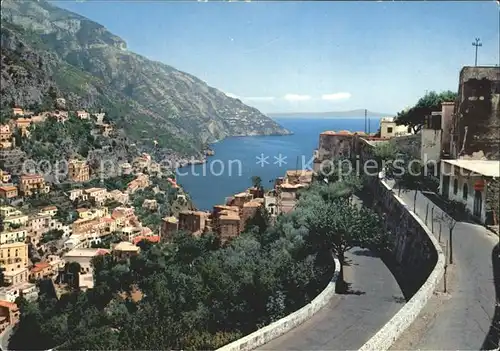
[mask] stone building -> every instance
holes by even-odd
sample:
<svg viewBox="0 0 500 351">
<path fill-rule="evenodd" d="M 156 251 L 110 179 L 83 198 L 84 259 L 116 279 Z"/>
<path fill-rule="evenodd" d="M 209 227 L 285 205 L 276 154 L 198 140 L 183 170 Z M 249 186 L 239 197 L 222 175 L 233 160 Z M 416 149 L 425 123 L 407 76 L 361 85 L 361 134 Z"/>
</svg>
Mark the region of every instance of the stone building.
<svg viewBox="0 0 500 351">
<path fill-rule="evenodd" d="M 298 184 L 308 185 L 312 182 L 313 174 L 315 172 L 308 170 L 287 170 L 285 176 L 284 183 L 293 184 L 293 185 Z"/>
<path fill-rule="evenodd" d="M 9 142 L 12 138 L 12 133 L 11 129 L 9 125 L 0 125 L 0 142 L 4 142 L 5 141 Z"/>
<path fill-rule="evenodd" d="M 161 238 L 168 241 L 177 230 L 178 230 L 179 226 L 179 222 L 177 218 L 172 216 L 170 216 L 162 219 L 161 232 Z"/>
<path fill-rule="evenodd" d="M 241 224 L 241 220 L 238 212 L 227 210 L 222 210 L 219 214 L 217 220 L 217 231 L 222 243 L 237 236 L 240 234 Z"/>
<path fill-rule="evenodd" d="M 385 139 L 412 134 L 412 128 L 402 125 L 397 125 L 394 117 L 385 117 L 380 120 L 380 137 Z"/>
<path fill-rule="evenodd" d="M 320 134 L 318 148 L 315 156 L 315 163 L 320 163 L 326 160 L 332 160 L 342 156 L 348 156 L 350 151 L 350 146 L 353 134 L 348 131 L 341 131 L 337 132 L 333 131 L 325 131 Z"/>
<path fill-rule="evenodd" d="M 16 198 L 18 195 L 18 190 L 16 186 L 12 185 L 3 185 L 5 186 L 0 186 L 0 198 L 5 199 L 3 200 L 9 201 Z"/>
<path fill-rule="evenodd" d="M 258 209 L 262 207 L 263 205 L 263 200 L 262 202 L 260 201 L 254 200 L 244 204 L 242 210 L 241 208 L 240 229 L 240 233 L 244 230 L 247 223 L 250 219 L 254 217 Z M 264 199 L 260 199 L 258 200 L 262 200 Z"/>
<path fill-rule="evenodd" d="M 34 264 L 34 265 L 30 270 L 30 278 L 34 280 L 38 280 L 41 279 L 46 278 L 54 274 L 54 272 L 52 266 L 47 262 L 41 262 Z"/>
<path fill-rule="evenodd" d="M 458 93 L 458 99 L 455 110 L 456 112 L 452 124 L 452 142 L 451 153 L 452 157 L 457 158 L 460 156 L 483 155 L 487 159 L 496 160 L 500 160 L 500 117 L 500 67 L 463 67 L 460 73 Z"/>
<path fill-rule="evenodd" d="M 85 162 L 87 161 L 73 159 L 69 161 L 68 168 L 68 175 L 69 179 L 75 182 L 85 182 L 89 181 L 90 177 L 90 170 L 89 165 Z"/>
<path fill-rule="evenodd" d="M 232 201 L 230 201 L 230 205 L 233 206 L 237 206 L 235 207 L 241 208 L 245 205 L 244 204 L 252 200 L 253 199 L 253 195 L 251 193 L 247 192 L 243 192 L 241 193 L 240 193 L 233 195 Z"/>
<path fill-rule="evenodd" d="M 5 329 L 9 326 L 13 326 L 19 321 L 20 315 L 20 311 L 18 307 L 15 303 L 7 301 L 0 300 L 0 334 L 2 334 Z"/>
<path fill-rule="evenodd" d="M 87 195 L 91 199 L 95 202 L 96 206 L 102 206 L 108 197 L 107 189 L 105 188 L 90 188 L 84 190 Z"/>
<path fill-rule="evenodd" d="M 14 242 L 0 245 L 0 264 L 4 270 L 4 281 L 8 284 L 14 285 L 26 282 L 28 279 L 28 245 L 23 242 Z"/>
<path fill-rule="evenodd" d="M 179 214 L 179 230 L 183 230 L 188 231 L 195 235 L 199 235 L 205 230 L 206 222 L 207 218 L 208 220 L 209 213 L 204 212 L 200 211 L 181 211 Z"/>
<path fill-rule="evenodd" d="M 44 194 L 49 192 L 50 190 L 49 186 L 47 186 L 44 179 L 42 175 L 36 174 L 27 174 L 20 177 L 20 192 L 25 196 L 30 196 L 36 193 Z"/>
<path fill-rule="evenodd" d="M 127 241 L 122 241 L 112 247 L 112 255 L 120 259 L 128 259 L 139 254 L 140 250 L 140 248 L 132 243 Z"/>
</svg>

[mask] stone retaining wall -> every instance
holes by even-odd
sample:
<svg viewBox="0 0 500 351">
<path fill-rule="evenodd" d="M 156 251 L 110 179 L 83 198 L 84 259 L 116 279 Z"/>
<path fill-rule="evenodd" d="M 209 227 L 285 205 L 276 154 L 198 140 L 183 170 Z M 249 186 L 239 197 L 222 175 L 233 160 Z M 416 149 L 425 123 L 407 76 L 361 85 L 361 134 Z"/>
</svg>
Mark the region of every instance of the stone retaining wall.
<svg viewBox="0 0 500 351">
<path fill-rule="evenodd" d="M 421 158 L 422 138 L 420 134 L 414 134 L 412 135 L 396 137 L 391 140 L 399 147 L 399 149 L 410 155 L 414 158 L 419 159 Z"/>
<path fill-rule="evenodd" d="M 340 271 L 340 262 L 335 257 L 335 269 L 333 277 L 324 290 L 314 299 L 308 304 L 295 312 L 252 333 L 220 348 L 216 351 L 249 351 L 267 343 L 276 338 L 288 332 L 308 320 L 322 308 L 327 305 L 335 293 L 335 287 Z"/>
<path fill-rule="evenodd" d="M 363 351 L 374 350 L 387 350 L 415 320 L 435 291 L 444 274 L 445 256 L 436 238 L 419 217 L 398 197 L 394 194 L 385 182 L 377 180 L 372 183 L 371 189 L 375 192 L 375 197 L 378 201 L 374 207 L 385 216 L 386 229 L 392 232 L 395 239 L 393 251 L 396 259 L 406 274 L 411 277 L 415 285 L 420 287 L 412 297 L 384 327 L 359 349 Z"/>
</svg>

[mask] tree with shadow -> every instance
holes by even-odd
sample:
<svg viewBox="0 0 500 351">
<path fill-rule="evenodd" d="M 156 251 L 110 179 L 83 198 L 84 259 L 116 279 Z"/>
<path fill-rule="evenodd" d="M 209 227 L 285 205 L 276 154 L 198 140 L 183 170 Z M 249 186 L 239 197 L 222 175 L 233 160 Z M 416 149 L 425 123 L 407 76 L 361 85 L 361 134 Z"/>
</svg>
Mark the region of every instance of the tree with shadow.
<svg viewBox="0 0 500 351">
<path fill-rule="evenodd" d="M 372 210 L 352 203 L 348 198 L 341 197 L 327 201 L 317 201 L 312 208 L 306 224 L 309 232 L 308 240 L 308 244 L 315 250 L 322 253 L 334 253 L 340 262 L 340 275 L 337 282 L 338 292 L 346 292 L 347 287 L 344 277 L 344 271 L 343 267 L 346 263 L 345 253 L 353 247 L 357 246 L 362 247 L 372 247 L 378 244 L 382 231 L 379 218 Z"/>
</svg>

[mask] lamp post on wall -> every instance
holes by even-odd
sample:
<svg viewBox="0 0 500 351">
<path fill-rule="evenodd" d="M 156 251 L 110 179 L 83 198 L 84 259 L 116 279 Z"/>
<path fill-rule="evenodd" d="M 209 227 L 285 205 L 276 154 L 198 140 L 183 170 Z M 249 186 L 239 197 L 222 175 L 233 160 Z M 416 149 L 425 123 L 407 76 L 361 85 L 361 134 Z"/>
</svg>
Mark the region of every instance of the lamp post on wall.
<svg viewBox="0 0 500 351">
<path fill-rule="evenodd" d="M 473 46 L 475 46 L 475 66 L 477 66 L 478 49 L 478 47 L 481 47 L 482 45 L 481 41 L 480 43 L 480 38 L 475 38 L 475 42 L 472 43 Z"/>
</svg>

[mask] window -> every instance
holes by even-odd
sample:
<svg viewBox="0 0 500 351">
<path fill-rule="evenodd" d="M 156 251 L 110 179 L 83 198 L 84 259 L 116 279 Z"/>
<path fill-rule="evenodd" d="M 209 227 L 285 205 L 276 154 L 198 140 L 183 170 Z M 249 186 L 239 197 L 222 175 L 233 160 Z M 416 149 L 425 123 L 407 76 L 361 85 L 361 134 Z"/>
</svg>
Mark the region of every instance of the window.
<svg viewBox="0 0 500 351">
<path fill-rule="evenodd" d="M 468 194 L 468 187 L 467 183 L 464 183 L 463 188 L 463 200 L 467 200 Z"/>
<path fill-rule="evenodd" d="M 387 129 L 387 133 L 392 133 L 393 132 L 393 128 L 392 127 L 388 127 Z"/>
<path fill-rule="evenodd" d="M 412 128 L 410 127 L 407 128 L 407 133 L 411 133 L 412 132 Z"/>
<path fill-rule="evenodd" d="M 458 191 L 458 180 L 456 179 L 454 179 L 453 192 L 454 195 L 456 195 Z"/>
</svg>

